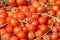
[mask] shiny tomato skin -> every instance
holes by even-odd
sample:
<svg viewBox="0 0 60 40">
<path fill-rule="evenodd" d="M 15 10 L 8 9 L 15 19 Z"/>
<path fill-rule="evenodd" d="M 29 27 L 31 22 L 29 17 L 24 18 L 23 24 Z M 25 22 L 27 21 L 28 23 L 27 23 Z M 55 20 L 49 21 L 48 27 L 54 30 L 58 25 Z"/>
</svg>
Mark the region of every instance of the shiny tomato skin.
<svg viewBox="0 0 60 40">
<path fill-rule="evenodd" d="M 7 0 L 8 4 L 8 5 L 13 6 L 15 6 L 15 0 Z"/>
<path fill-rule="evenodd" d="M 28 35 L 29 40 L 30 39 L 34 39 L 35 35 L 34 36 L 34 32 L 29 32 Z"/>
<path fill-rule="evenodd" d="M 18 20 L 14 18 L 11 18 L 9 22 L 10 25 L 12 26 L 16 26 L 18 24 Z"/>
<path fill-rule="evenodd" d="M 37 11 L 38 12 L 42 13 L 43 11 L 44 13 L 45 9 L 43 6 L 38 6 Z"/>
<path fill-rule="evenodd" d="M 21 31 L 23 30 L 21 28 L 16 26 L 16 28 L 15 26 L 13 30 L 14 34 L 16 34 Z"/>
<path fill-rule="evenodd" d="M 24 4 L 25 0 L 16 0 L 16 2 L 18 6 L 22 6 Z"/>
<path fill-rule="evenodd" d="M 4 40 L 9 40 L 11 36 L 10 34 L 6 33 L 2 36 L 3 38 L 3 40 L 6 39 Z"/>
<path fill-rule="evenodd" d="M 34 20 L 38 20 L 39 16 L 37 13 L 33 13 L 32 16 L 32 17 Z"/>
<path fill-rule="evenodd" d="M 43 34 L 43 32 L 39 30 L 38 29 L 35 33 L 35 36 L 38 38 L 42 36 Z"/>
<path fill-rule="evenodd" d="M 51 40 L 58 40 L 58 34 L 53 34 L 50 36 Z"/>
<path fill-rule="evenodd" d="M 12 40 L 17 40 L 19 39 L 15 36 L 13 36 L 9 39 Z"/>
<path fill-rule="evenodd" d="M 25 33 L 23 31 L 19 31 L 21 32 L 17 33 L 17 37 L 20 39 L 24 39 L 25 37 Z"/>
<path fill-rule="evenodd" d="M 2 34 L 2 35 L 6 33 L 6 30 L 4 29 L 0 29 L 0 34 Z"/>
<path fill-rule="evenodd" d="M 55 5 L 60 6 L 60 0 L 56 0 Z"/>
<path fill-rule="evenodd" d="M 25 14 L 23 12 L 19 12 L 17 15 L 19 16 L 17 16 L 18 20 L 20 20 L 24 18 L 25 18 Z"/>
<path fill-rule="evenodd" d="M 39 25 L 39 30 L 43 31 L 41 32 L 46 32 L 48 29 L 49 28 L 45 25 Z"/>
<path fill-rule="evenodd" d="M 8 33 L 14 32 L 13 31 L 13 30 L 12 26 L 8 25 L 5 27 L 5 28 L 7 32 Z"/>
<path fill-rule="evenodd" d="M 7 15 L 6 13 L 0 13 L 0 19 L 6 19 Z"/>
</svg>

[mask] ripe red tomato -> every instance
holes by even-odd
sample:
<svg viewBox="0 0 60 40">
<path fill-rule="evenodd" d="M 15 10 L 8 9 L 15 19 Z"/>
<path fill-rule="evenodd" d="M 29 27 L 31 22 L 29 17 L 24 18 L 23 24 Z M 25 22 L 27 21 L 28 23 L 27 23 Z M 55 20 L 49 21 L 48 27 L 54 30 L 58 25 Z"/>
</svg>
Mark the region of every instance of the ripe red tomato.
<svg viewBox="0 0 60 40">
<path fill-rule="evenodd" d="M 38 38 L 42 36 L 43 34 L 43 32 L 39 30 L 38 29 L 35 33 L 35 36 Z"/>
<path fill-rule="evenodd" d="M 59 33 L 59 38 L 60 36 L 60 31 Z"/>
<path fill-rule="evenodd" d="M 11 25 L 7 25 L 5 28 L 5 29 L 7 32 L 8 33 L 14 32 L 13 31 L 13 29 Z"/>
<path fill-rule="evenodd" d="M 19 39 L 15 36 L 13 36 L 8 40 L 17 40 Z"/>
<path fill-rule="evenodd" d="M 22 40 L 27 40 L 25 39 L 19 39 Z"/>
<path fill-rule="evenodd" d="M 28 31 L 27 27 L 22 27 L 23 32 L 27 33 Z"/>
<path fill-rule="evenodd" d="M 14 0 L 7 0 L 8 4 L 8 5 L 13 6 L 15 6 L 16 1 Z"/>
<path fill-rule="evenodd" d="M 0 19 L 6 19 L 7 15 L 6 13 L 2 13 L 1 11 L 0 15 Z"/>
<path fill-rule="evenodd" d="M 25 14 L 23 12 L 19 12 L 17 15 L 19 16 L 17 16 L 18 20 L 20 20 L 24 18 L 25 18 Z"/>
<path fill-rule="evenodd" d="M 35 31 L 35 26 L 34 26 L 31 24 L 26 24 L 25 26 L 27 27 L 29 31 Z"/>
<path fill-rule="evenodd" d="M 60 6 L 60 0 L 56 0 L 55 3 L 57 6 Z"/>
<path fill-rule="evenodd" d="M 37 12 L 40 12 L 41 13 L 45 11 L 45 8 L 42 6 L 38 6 L 37 8 Z"/>
<path fill-rule="evenodd" d="M 2 35 L 3 40 L 9 40 L 11 36 L 10 34 L 6 33 L 4 33 L 3 37 Z"/>
<path fill-rule="evenodd" d="M 14 19 L 16 18 L 11 18 L 9 22 L 10 25 L 12 26 L 16 26 L 18 24 L 18 20 Z"/>
<path fill-rule="evenodd" d="M 0 19 L 0 25 L 2 25 L 6 23 L 6 21 L 2 19 Z"/>
<path fill-rule="evenodd" d="M 55 11 L 51 10 L 47 12 L 49 13 L 48 14 L 51 16 L 56 16 Z"/>
<path fill-rule="evenodd" d="M 45 24 L 47 20 L 46 19 L 45 17 L 40 17 L 38 20 L 39 23 L 41 24 Z"/>
<path fill-rule="evenodd" d="M 31 24 L 35 26 L 38 26 L 38 20 L 33 20 Z"/>
<path fill-rule="evenodd" d="M 37 13 L 32 13 L 32 18 L 36 20 L 38 20 L 39 16 Z"/>
<path fill-rule="evenodd" d="M 4 7 L 6 5 L 2 2 L 0 2 L 0 8 Z"/>
<path fill-rule="evenodd" d="M 16 0 L 16 2 L 18 6 L 22 6 L 26 0 Z"/>
<path fill-rule="evenodd" d="M 6 33 L 6 30 L 4 29 L 0 29 L 0 34 L 2 35 Z"/>
<path fill-rule="evenodd" d="M 38 1 L 39 0 L 30 0 L 30 4 L 31 4 Z"/>
<path fill-rule="evenodd" d="M 45 25 L 39 25 L 39 30 L 43 31 L 41 32 L 46 32 L 48 29 L 49 28 Z"/>
<path fill-rule="evenodd" d="M 58 40 L 58 34 L 53 34 L 50 36 L 51 40 Z"/>
<path fill-rule="evenodd" d="M 34 36 L 34 32 L 29 32 L 28 35 L 29 40 L 30 39 L 34 39 L 35 35 Z"/>
<path fill-rule="evenodd" d="M 16 27 L 18 26 L 14 27 L 13 31 L 14 33 L 15 34 L 16 34 L 21 31 L 22 31 L 21 27 Z"/>
<path fill-rule="evenodd" d="M 17 33 L 17 37 L 20 39 L 24 39 L 25 37 L 25 33 L 23 31 L 19 31 L 21 32 Z"/>
</svg>

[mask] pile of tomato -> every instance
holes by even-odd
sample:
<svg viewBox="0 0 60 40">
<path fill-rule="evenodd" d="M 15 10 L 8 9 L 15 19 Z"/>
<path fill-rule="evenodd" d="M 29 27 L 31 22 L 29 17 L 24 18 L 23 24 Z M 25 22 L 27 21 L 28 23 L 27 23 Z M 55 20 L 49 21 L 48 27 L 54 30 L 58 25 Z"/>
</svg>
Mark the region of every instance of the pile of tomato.
<svg viewBox="0 0 60 40">
<path fill-rule="evenodd" d="M 60 40 L 60 0 L 6 0 L 7 4 L 5 4 L 2 2 L 0 2 L 0 40 Z"/>
</svg>

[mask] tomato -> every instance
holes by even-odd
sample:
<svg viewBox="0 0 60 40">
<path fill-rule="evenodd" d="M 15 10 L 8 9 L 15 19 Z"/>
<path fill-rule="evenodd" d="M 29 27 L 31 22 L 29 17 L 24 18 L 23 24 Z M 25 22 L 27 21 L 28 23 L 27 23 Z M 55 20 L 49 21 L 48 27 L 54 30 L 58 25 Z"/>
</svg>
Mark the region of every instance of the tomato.
<svg viewBox="0 0 60 40">
<path fill-rule="evenodd" d="M 51 36 L 47 35 L 43 37 L 43 40 L 50 40 L 50 37 Z"/>
<path fill-rule="evenodd" d="M 58 19 L 56 23 L 59 24 L 60 24 L 60 19 Z"/>
<path fill-rule="evenodd" d="M 56 0 L 55 4 L 58 6 L 60 6 L 60 0 Z"/>
<path fill-rule="evenodd" d="M 24 27 L 22 28 L 23 32 L 27 33 L 28 31 L 27 27 Z"/>
<path fill-rule="evenodd" d="M 4 29 L 0 29 L 0 34 L 2 35 L 6 33 L 6 30 Z"/>
<path fill-rule="evenodd" d="M 6 13 L 0 13 L 0 19 L 6 19 L 7 15 Z"/>
<path fill-rule="evenodd" d="M 16 27 L 18 26 L 14 27 L 13 31 L 14 33 L 15 34 L 16 34 L 21 31 L 22 31 L 21 27 Z"/>
<path fill-rule="evenodd" d="M 59 38 L 60 36 L 60 31 L 59 33 Z"/>
<path fill-rule="evenodd" d="M 40 17 L 38 20 L 39 23 L 41 24 L 45 24 L 47 20 L 46 19 L 45 17 Z"/>
<path fill-rule="evenodd" d="M 0 19 L 0 25 L 2 25 L 6 23 L 6 21 L 2 19 Z"/>
<path fill-rule="evenodd" d="M 37 11 L 36 8 L 32 7 L 31 6 L 30 11 L 31 13 L 35 13 Z"/>
<path fill-rule="evenodd" d="M 55 16 L 55 14 L 56 16 L 55 11 L 51 10 L 47 12 L 49 13 L 48 14 L 51 16 Z"/>
<path fill-rule="evenodd" d="M 43 32 L 39 30 L 38 29 L 35 33 L 35 36 L 38 38 L 42 36 L 43 34 Z"/>
<path fill-rule="evenodd" d="M 25 26 L 27 27 L 29 31 L 35 31 L 35 26 L 34 26 L 31 24 L 26 24 Z"/>
<path fill-rule="evenodd" d="M 11 36 L 10 34 L 6 33 L 2 36 L 3 40 L 9 40 Z"/>
<path fill-rule="evenodd" d="M 39 30 L 43 31 L 41 32 L 46 32 L 48 29 L 49 28 L 45 25 L 39 25 Z"/>
<path fill-rule="evenodd" d="M 13 30 L 12 26 L 8 25 L 7 25 L 5 29 L 7 32 L 8 33 L 14 32 L 13 31 Z"/>
<path fill-rule="evenodd" d="M 38 26 L 38 21 L 37 20 L 33 20 L 31 24 L 35 26 Z"/>
<path fill-rule="evenodd" d="M 60 10 L 57 10 L 56 15 L 59 19 L 60 17 Z"/>
<path fill-rule="evenodd" d="M 24 18 L 25 18 L 25 14 L 21 12 L 20 11 L 17 15 L 19 16 L 17 16 L 18 20 L 20 20 Z"/>
<path fill-rule="evenodd" d="M 11 12 L 15 13 L 19 13 L 17 12 L 19 11 L 17 7 L 12 7 Z"/>
<path fill-rule="evenodd" d="M 19 39 L 22 40 L 27 40 L 25 39 Z"/>
<path fill-rule="evenodd" d="M 30 8 L 26 6 L 22 6 L 20 10 L 20 12 L 31 11 L 28 9 Z"/>
<path fill-rule="evenodd" d="M 18 24 L 18 20 L 14 19 L 16 18 L 11 18 L 9 22 L 10 25 L 12 26 L 16 26 Z"/>
<path fill-rule="evenodd" d="M 29 40 L 30 39 L 34 39 L 35 35 L 34 36 L 34 32 L 29 32 L 28 35 Z"/>
<path fill-rule="evenodd" d="M 37 20 L 39 17 L 39 15 L 37 13 L 33 13 L 32 16 L 33 19 Z"/>
<path fill-rule="evenodd" d="M 6 11 L 3 7 L 1 10 L 0 8 L 0 13 L 6 13 Z"/>
<path fill-rule="evenodd" d="M 0 8 L 4 7 L 5 6 L 3 2 L 0 2 Z"/>
<path fill-rule="evenodd" d="M 9 39 L 12 40 L 17 40 L 19 39 L 15 36 L 13 36 Z"/>
<path fill-rule="evenodd" d="M 16 2 L 18 6 L 22 6 L 26 0 L 16 0 Z"/>
<path fill-rule="evenodd" d="M 30 0 L 30 4 L 34 3 L 32 2 L 37 2 L 39 0 Z"/>
<path fill-rule="evenodd" d="M 47 23 L 48 25 L 52 25 L 53 23 L 53 19 L 51 19 L 53 18 L 49 19 Z"/>
<path fill-rule="evenodd" d="M 38 6 L 37 8 L 37 12 L 41 13 L 45 11 L 45 8 L 42 6 Z"/>
<path fill-rule="evenodd" d="M 17 33 L 17 37 L 20 39 L 24 39 L 25 37 L 25 33 L 23 31 L 19 31 L 21 32 Z"/>
<path fill-rule="evenodd" d="M 16 3 L 15 0 L 7 0 L 8 4 L 8 5 L 12 6 L 16 6 L 15 3 Z"/>
<path fill-rule="evenodd" d="M 59 7 L 55 5 L 55 6 L 52 7 L 52 10 L 56 11 L 59 10 Z"/>
<path fill-rule="evenodd" d="M 58 40 L 58 34 L 53 34 L 50 36 L 51 40 Z"/>
</svg>

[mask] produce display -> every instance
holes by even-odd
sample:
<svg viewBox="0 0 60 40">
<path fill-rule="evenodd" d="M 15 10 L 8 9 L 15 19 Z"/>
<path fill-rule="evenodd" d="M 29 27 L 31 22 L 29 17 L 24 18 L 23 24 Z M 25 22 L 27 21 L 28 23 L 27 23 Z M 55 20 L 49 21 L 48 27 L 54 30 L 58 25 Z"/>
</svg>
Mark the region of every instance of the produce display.
<svg viewBox="0 0 60 40">
<path fill-rule="evenodd" d="M 0 40 L 60 40 L 60 0 L 1 0 L 0 3 Z"/>
</svg>

